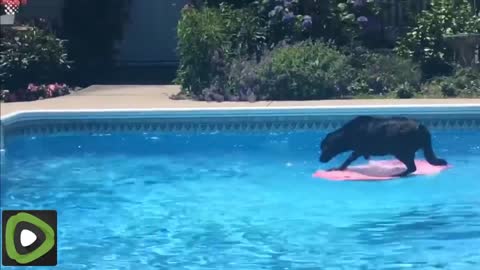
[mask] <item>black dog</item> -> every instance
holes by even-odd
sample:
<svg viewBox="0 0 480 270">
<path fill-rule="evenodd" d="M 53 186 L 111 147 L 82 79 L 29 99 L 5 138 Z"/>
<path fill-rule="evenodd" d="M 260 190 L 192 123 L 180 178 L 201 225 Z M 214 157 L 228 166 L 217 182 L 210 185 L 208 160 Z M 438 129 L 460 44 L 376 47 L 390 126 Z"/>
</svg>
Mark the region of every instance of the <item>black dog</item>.
<svg viewBox="0 0 480 270">
<path fill-rule="evenodd" d="M 437 158 L 433 152 L 430 133 L 426 127 L 414 121 L 404 117 L 381 118 L 368 116 L 359 116 L 350 121 L 339 129 L 328 134 L 321 144 L 321 155 L 319 159 L 322 163 L 329 162 L 332 158 L 341 153 L 349 151 L 353 151 L 349 158 L 339 167 L 331 170 L 344 170 L 354 161 L 362 156 L 367 160 L 372 156 L 379 156 L 392 155 L 406 165 L 407 169 L 402 173 L 394 176 L 404 177 L 416 171 L 416 167 L 414 162 L 416 150 L 423 149 L 426 160 L 431 164 L 437 166 L 447 165 L 447 161 Z"/>
</svg>

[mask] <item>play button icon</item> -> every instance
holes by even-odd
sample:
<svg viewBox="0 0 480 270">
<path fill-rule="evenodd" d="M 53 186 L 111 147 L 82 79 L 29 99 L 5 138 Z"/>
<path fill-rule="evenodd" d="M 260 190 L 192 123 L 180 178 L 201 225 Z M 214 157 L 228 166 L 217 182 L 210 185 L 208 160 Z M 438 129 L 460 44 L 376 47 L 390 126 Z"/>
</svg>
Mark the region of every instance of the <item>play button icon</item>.
<svg viewBox="0 0 480 270">
<path fill-rule="evenodd" d="M 29 266 L 53 266 L 57 264 L 56 239 L 56 211 L 3 211 L 2 216 L 2 230 L 3 236 L 2 241 L 2 264 L 6 266 L 16 266 L 20 265 Z"/>
<path fill-rule="evenodd" d="M 29 253 L 37 249 L 45 241 L 46 237 L 44 232 L 39 228 L 35 225 L 28 222 L 24 222 L 22 221 L 17 224 L 14 230 L 14 245 L 17 252 L 22 255 Z"/>
<path fill-rule="evenodd" d="M 20 242 L 23 247 L 27 247 L 32 245 L 37 239 L 37 237 L 34 233 L 29 230 L 28 230 L 25 229 L 20 232 Z"/>
</svg>

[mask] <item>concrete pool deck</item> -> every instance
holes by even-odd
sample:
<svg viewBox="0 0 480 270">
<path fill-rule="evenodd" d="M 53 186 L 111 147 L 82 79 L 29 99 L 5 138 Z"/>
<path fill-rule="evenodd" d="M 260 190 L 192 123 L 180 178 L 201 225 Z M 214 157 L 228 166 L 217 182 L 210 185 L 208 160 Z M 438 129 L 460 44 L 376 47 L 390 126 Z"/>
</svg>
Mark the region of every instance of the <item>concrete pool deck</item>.
<svg viewBox="0 0 480 270">
<path fill-rule="evenodd" d="M 354 100 L 330 100 L 308 101 L 263 101 L 251 103 L 249 102 L 205 102 L 186 100 L 173 100 L 168 97 L 179 92 L 180 88 L 176 85 L 94 85 L 66 96 L 59 97 L 29 102 L 1 103 L 1 116 L 21 111 L 40 110 L 85 110 L 108 109 L 141 109 L 180 108 L 193 108 L 197 109 L 206 108 L 224 108 L 257 107 L 261 108 L 274 107 L 289 107 L 312 106 L 318 107 L 327 106 L 369 106 L 380 105 L 384 106 L 393 105 L 444 105 L 480 104 L 480 99 L 376 99 Z"/>
</svg>

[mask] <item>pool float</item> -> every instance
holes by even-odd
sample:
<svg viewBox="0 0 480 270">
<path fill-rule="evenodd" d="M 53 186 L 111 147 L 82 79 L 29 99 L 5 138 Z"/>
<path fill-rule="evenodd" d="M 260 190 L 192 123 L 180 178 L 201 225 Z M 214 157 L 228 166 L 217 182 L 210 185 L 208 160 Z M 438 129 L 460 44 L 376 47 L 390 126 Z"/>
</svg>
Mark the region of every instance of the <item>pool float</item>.
<svg viewBox="0 0 480 270">
<path fill-rule="evenodd" d="M 400 177 L 392 176 L 404 171 L 406 167 L 403 163 L 397 160 L 381 160 L 379 161 L 371 161 L 365 165 L 352 166 L 343 171 L 334 171 L 318 170 L 313 175 L 314 178 L 320 178 L 333 181 L 371 181 L 392 180 Z M 412 175 L 432 175 L 437 174 L 450 167 L 449 165 L 443 166 L 434 166 L 423 160 L 415 160 L 415 162 L 417 169 Z"/>
</svg>

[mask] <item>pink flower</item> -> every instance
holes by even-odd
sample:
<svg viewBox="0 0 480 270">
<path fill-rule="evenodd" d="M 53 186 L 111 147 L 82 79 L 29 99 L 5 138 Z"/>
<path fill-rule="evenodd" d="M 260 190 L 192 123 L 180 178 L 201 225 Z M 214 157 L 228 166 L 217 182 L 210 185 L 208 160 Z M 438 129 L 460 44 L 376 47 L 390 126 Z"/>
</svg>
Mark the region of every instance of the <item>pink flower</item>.
<svg viewBox="0 0 480 270">
<path fill-rule="evenodd" d="M 48 91 L 55 91 L 56 87 L 54 84 L 49 84 L 47 88 Z"/>
<path fill-rule="evenodd" d="M 28 86 L 28 90 L 32 92 L 36 92 L 39 88 L 38 86 L 32 83 L 31 82 Z"/>
</svg>

